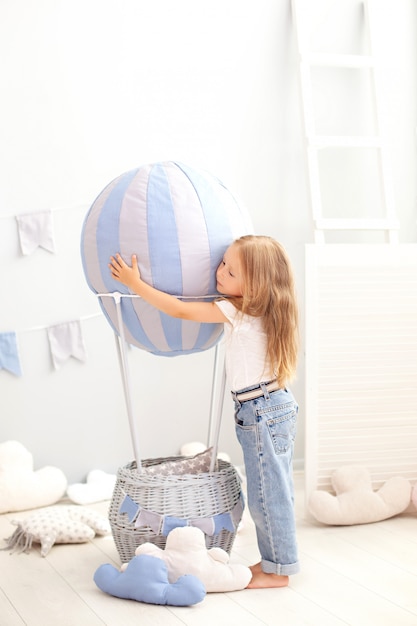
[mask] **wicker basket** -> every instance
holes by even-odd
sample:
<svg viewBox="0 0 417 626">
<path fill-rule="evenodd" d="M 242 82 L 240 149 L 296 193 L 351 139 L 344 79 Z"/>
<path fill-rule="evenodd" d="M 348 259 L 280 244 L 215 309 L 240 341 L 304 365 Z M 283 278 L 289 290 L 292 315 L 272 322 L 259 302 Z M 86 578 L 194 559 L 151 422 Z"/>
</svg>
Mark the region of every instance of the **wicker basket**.
<svg viewBox="0 0 417 626">
<path fill-rule="evenodd" d="M 115 544 L 122 562 L 129 562 L 135 554 L 135 548 L 145 542 L 151 542 L 161 548 L 165 548 L 166 538 L 164 534 L 155 533 L 151 526 L 135 524 L 134 516 L 120 510 L 128 497 L 129 502 L 158 519 L 167 516 L 178 518 L 188 524 L 187 520 L 192 520 L 193 525 L 198 525 L 198 522 L 233 512 L 234 530 L 223 528 L 214 534 L 205 534 L 207 548 L 219 547 L 230 553 L 236 533 L 237 526 L 242 516 L 243 502 L 240 480 L 235 468 L 229 463 L 219 459 L 216 471 L 209 473 L 174 475 L 146 474 L 146 467 L 166 461 L 178 460 L 183 457 L 172 457 L 161 459 L 149 459 L 142 461 L 143 472 L 137 472 L 135 461 L 119 469 L 109 512 L 109 519 Z"/>
</svg>

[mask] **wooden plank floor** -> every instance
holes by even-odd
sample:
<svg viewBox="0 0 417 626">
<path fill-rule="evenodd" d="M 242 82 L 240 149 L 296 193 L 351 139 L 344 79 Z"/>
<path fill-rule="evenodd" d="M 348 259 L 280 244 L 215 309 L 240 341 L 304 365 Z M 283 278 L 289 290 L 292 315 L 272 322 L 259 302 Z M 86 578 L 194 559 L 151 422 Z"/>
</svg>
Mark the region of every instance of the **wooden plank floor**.
<svg viewBox="0 0 417 626">
<path fill-rule="evenodd" d="M 87 544 L 54 546 L 46 558 L 42 558 L 36 543 L 29 554 L 10 554 L 8 550 L 0 552 L 0 626 L 176 626 L 228 626 L 233 623 L 242 626 L 343 626 L 417 626 L 417 514 L 410 512 L 376 524 L 347 527 L 324 527 L 307 519 L 304 510 L 303 479 L 301 474 L 296 474 L 296 503 L 298 534 L 302 572 L 291 579 L 290 587 L 277 590 L 249 590 L 220 594 L 208 594 L 201 604 L 191 607 L 162 607 L 114 598 L 98 590 L 93 581 L 94 571 L 103 563 L 119 564 L 119 558 L 111 537 L 98 538 Z M 253 526 L 246 510 L 243 527 L 238 533 L 230 560 L 248 565 L 259 560 Z M 9 537 L 15 529 L 10 520 L 24 518 L 29 513 L 13 513 L 0 516 L 0 538 Z M 107 514 L 108 502 L 90 505 L 103 514 Z"/>
</svg>

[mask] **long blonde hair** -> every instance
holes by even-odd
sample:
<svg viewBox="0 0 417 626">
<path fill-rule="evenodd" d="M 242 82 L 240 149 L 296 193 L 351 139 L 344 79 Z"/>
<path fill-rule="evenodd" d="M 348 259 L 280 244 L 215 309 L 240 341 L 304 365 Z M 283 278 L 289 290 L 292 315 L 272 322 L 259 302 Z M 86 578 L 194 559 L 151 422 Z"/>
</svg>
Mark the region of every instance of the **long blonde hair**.
<svg viewBox="0 0 417 626">
<path fill-rule="evenodd" d="M 267 358 L 281 388 L 295 376 L 298 348 L 298 311 L 293 274 L 288 256 L 281 244 L 271 237 L 265 236 L 246 235 L 235 241 L 241 265 L 242 277 L 242 297 L 231 299 L 234 305 L 244 314 L 263 318 L 263 325 L 267 340 Z"/>
</svg>

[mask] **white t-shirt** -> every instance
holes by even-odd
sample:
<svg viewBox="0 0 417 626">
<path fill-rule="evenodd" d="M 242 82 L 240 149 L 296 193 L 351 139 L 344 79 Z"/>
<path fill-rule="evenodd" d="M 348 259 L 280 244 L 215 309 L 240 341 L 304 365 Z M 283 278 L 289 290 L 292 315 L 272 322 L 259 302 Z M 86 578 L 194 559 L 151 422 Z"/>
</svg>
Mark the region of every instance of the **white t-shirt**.
<svg viewBox="0 0 417 626">
<path fill-rule="evenodd" d="M 270 367 L 266 360 L 267 339 L 262 324 L 262 318 L 241 314 L 230 301 L 223 300 L 214 302 L 231 323 L 224 323 L 225 337 L 225 362 L 227 379 L 233 391 L 238 391 L 251 386 L 274 379 L 274 375 L 270 372 Z"/>
</svg>

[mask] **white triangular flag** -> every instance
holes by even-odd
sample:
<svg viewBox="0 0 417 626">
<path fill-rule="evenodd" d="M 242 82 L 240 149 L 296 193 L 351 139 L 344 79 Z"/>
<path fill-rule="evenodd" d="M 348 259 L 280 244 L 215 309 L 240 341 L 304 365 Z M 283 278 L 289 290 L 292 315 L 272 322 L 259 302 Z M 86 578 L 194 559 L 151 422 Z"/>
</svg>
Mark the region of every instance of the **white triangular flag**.
<svg viewBox="0 0 417 626">
<path fill-rule="evenodd" d="M 84 362 L 86 361 L 86 352 L 83 340 L 80 321 L 76 321 L 68 322 L 52 326 L 47 329 L 52 357 L 55 369 L 59 369 L 66 360 L 72 356 Z"/>
<path fill-rule="evenodd" d="M 55 252 L 55 247 L 52 215 L 51 211 L 40 212 L 20 215 L 16 216 L 18 226 L 21 249 L 23 255 L 29 255 L 39 246 L 51 252 Z"/>
</svg>

